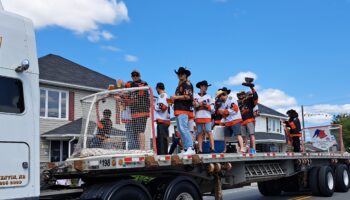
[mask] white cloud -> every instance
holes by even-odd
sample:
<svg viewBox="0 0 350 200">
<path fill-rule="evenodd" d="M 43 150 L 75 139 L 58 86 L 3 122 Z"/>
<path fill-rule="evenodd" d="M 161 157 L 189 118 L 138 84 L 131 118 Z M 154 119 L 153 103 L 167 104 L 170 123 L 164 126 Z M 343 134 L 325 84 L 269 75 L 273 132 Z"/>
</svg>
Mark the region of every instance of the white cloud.
<svg viewBox="0 0 350 200">
<path fill-rule="evenodd" d="M 223 84 L 229 86 L 233 86 L 240 85 L 245 81 L 245 77 L 250 77 L 255 79 L 255 80 L 257 79 L 257 75 L 255 73 L 251 72 L 241 72 L 237 74 L 237 75 L 229 77 L 228 80 L 224 81 Z"/>
<path fill-rule="evenodd" d="M 125 61 L 130 62 L 137 62 L 139 60 L 138 57 L 134 56 L 135 55 L 131 55 L 127 54 L 129 55 L 125 55 Z"/>
<path fill-rule="evenodd" d="M 104 50 L 115 52 L 122 51 L 118 48 L 113 46 L 108 45 L 106 46 L 101 46 L 101 49 Z"/>
<path fill-rule="evenodd" d="M 32 19 L 36 28 L 43 28 L 51 26 L 58 26 L 72 31 L 79 34 L 87 33 L 90 41 L 97 41 L 101 38 L 108 40 L 114 38 L 112 34 L 104 30 L 100 30 L 100 26 L 105 24 L 112 25 L 120 23 L 129 20 L 127 7 L 123 1 L 111 0 L 29 0 L 2 0 L 5 9 L 27 17 Z"/>
<path fill-rule="evenodd" d="M 90 31 L 87 36 L 87 39 L 92 42 L 97 42 L 101 40 L 101 38 L 108 41 L 109 40 L 110 40 L 114 37 L 110 32 L 106 31 Z"/>
<path fill-rule="evenodd" d="M 263 104 L 272 108 L 290 107 L 293 106 L 297 105 L 297 101 L 296 98 L 290 96 L 283 91 L 282 91 L 278 89 L 274 89 L 270 88 L 271 89 L 264 89 L 260 91 L 259 92 L 259 102 Z"/>
</svg>

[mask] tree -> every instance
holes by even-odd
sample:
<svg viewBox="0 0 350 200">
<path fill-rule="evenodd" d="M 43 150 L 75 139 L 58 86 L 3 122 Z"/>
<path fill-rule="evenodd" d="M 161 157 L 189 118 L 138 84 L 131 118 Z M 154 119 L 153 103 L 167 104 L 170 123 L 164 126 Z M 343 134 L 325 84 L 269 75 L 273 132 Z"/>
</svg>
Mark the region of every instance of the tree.
<svg viewBox="0 0 350 200">
<path fill-rule="evenodd" d="M 346 114 L 340 114 L 335 116 L 332 122 L 334 124 L 338 124 L 342 125 L 342 129 L 343 141 L 345 149 L 345 150 L 349 151 L 350 149 L 350 115 Z"/>
</svg>

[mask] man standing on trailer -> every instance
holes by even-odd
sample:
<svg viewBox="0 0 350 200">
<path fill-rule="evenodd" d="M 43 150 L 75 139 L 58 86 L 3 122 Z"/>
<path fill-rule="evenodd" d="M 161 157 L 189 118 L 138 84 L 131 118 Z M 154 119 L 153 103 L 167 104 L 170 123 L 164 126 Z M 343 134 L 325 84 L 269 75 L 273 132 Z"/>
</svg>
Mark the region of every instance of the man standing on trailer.
<svg viewBox="0 0 350 200">
<path fill-rule="evenodd" d="M 287 136 L 292 142 L 293 148 L 294 148 L 294 152 L 301 152 L 300 143 L 300 138 L 302 137 L 301 130 L 301 126 L 300 121 L 298 117 L 298 113 L 295 110 L 291 109 L 292 110 L 288 110 L 286 114 L 288 115 L 289 119 L 289 120 L 284 122 L 285 126 L 285 132 Z"/>
<path fill-rule="evenodd" d="M 242 134 L 245 144 L 248 145 L 248 137 L 250 137 L 250 153 L 256 153 L 255 132 L 255 118 L 254 109 L 257 105 L 258 101 L 258 95 L 255 89 L 254 88 L 254 84 L 252 83 L 242 83 L 251 88 L 251 92 L 247 92 L 243 91 L 237 94 L 238 99 L 238 103 L 241 113 L 243 122 L 241 123 L 242 129 Z"/>
<path fill-rule="evenodd" d="M 196 83 L 196 87 L 200 89 L 200 92 L 194 94 L 195 119 L 197 130 L 197 138 L 199 150 L 199 154 L 203 152 L 202 144 L 203 146 L 203 139 L 208 135 L 210 143 L 210 152 L 215 152 L 214 147 L 214 140 L 211 128 L 212 128 L 212 121 L 211 116 L 212 112 L 214 109 L 214 104 L 212 98 L 207 92 L 208 87 L 211 86 L 206 80 Z"/>
<path fill-rule="evenodd" d="M 167 102 L 168 97 L 165 91 L 165 87 L 163 83 L 159 82 L 156 86 L 157 94 L 158 92 L 159 96 L 156 101 L 155 108 L 156 113 L 157 133 L 157 137 L 156 141 L 157 145 L 157 151 L 158 155 L 166 155 L 168 152 L 168 145 L 169 129 L 168 129 L 170 125 L 170 108 Z"/>
<path fill-rule="evenodd" d="M 131 92 L 130 99 L 129 98 L 130 104 L 130 109 L 132 118 L 131 123 L 135 140 L 138 141 L 135 146 L 140 149 L 143 150 L 145 149 L 145 131 L 148 117 L 150 116 L 150 100 L 148 91 L 144 90 L 141 90 L 137 91 Z M 132 81 L 127 82 L 125 85 L 126 88 L 139 87 L 141 87 L 148 86 L 147 82 L 141 80 L 141 75 L 139 71 L 134 69 L 131 73 Z"/>
<path fill-rule="evenodd" d="M 192 74 L 189 70 L 183 67 L 179 67 L 177 71 L 175 70 L 179 80 L 178 86 L 176 89 L 175 95 L 172 96 L 171 99 L 174 103 L 174 114 L 176 117 L 177 126 L 181 136 L 184 146 L 184 150 L 183 155 L 191 155 L 195 154 L 193 147 L 193 142 L 192 137 L 190 133 L 189 126 L 189 118 L 193 117 L 193 86 L 187 78 Z"/>
<path fill-rule="evenodd" d="M 226 150 L 226 144 L 232 135 L 236 136 L 238 143 L 239 143 L 240 151 L 242 154 L 244 151 L 243 144 L 243 140 L 241 134 L 241 125 L 242 119 L 240 111 L 238 105 L 237 101 L 231 96 L 227 96 L 230 94 L 231 90 L 229 90 L 225 87 L 223 88 L 218 90 L 216 94 L 216 98 L 219 98 L 224 102 L 222 106 L 219 110 L 218 112 L 223 116 L 222 121 L 225 126 L 225 152 Z"/>
</svg>

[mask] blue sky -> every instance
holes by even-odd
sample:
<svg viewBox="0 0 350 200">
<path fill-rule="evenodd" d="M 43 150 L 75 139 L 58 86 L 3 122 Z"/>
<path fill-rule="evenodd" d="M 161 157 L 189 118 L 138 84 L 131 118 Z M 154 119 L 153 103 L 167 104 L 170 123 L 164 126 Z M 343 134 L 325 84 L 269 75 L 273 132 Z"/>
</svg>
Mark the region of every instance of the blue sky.
<svg viewBox="0 0 350 200">
<path fill-rule="evenodd" d="M 177 79 L 174 70 L 181 66 L 187 66 L 192 72 L 190 79 L 193 83 L 205 79 L 214 84 L 209 91 L 213 94 L 219 86 L 225 85 L 236 91 L 245 89 L 241 86 L 234 84 L 240 72 L 250 72 L 257 77 L 256 83 L 261 94 L 262 102 L 281 111 L 291 108 L 296 108 L 304 104 L 309 114 L 323 114 L 310 119 L 310 123 L 316 124 L 327 123 L 330 115 L 340 112 L 350 112 L 350 91 L 347 87 L 350 83 L 350 0 L 175 0 L 171 1 L 157 0 L 126 0 L 122 1 L 90 0 L 90 4 L 104 2 L 107 6 L 114 2 L 120 7 L 114 11 L 121 14 L 108 21 L 105 16 L 100 19 L 85 19 L 76 15 L 69 15 L 71 9 L 74 14 L 74 6 L 65 9 L 69 19 L 65 22 L 58 22 L 53 19 L 56 11 L 49 15 L 46 22 L 35 13 L 35 8 L 32 12 L 16 7 L 16 3 L 26 1 L 18 0 L 3 0 L 4 6 L 34 19 L 37 27 L 36 31 L 38 55 L 43 56 L 50 53 L 59 55 L 114 78 L 129 80 L 131 69 L 139 69 L 143 77 L 153 88 L 158 81 L 164 82 L 169 94 L 173 93 L 177 84 Z M 90 12 L 97 17 L 110 12 L 99 13 L 98 8 Z M 93 20 L 96 26 L 88 26 L 88 20 Z M 43 4 L 44 0 L 33 0 Z M 76 0 L 68 2 L 87 2 Z M 76 23 L 73 27 L 70 22 Z"/>
</svg>

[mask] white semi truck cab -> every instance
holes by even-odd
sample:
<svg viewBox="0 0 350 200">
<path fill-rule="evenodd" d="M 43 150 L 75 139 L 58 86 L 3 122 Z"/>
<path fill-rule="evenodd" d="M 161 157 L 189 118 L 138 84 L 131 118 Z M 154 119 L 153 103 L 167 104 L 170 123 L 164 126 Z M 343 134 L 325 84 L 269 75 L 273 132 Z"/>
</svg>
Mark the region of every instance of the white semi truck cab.
<svg viewBox="0 0 350 200">
<path fill-rule="evenodd" d="M 34 198 L 38 198 L 40 193 L 39 172 L 40 155 L 39 148 L 40 141 L 39 134 L 39 73 L 34 30 L 32 22 L 28 19 L 18 15 L 5 11 L 0 0 L 0 104 L 0 199 Z"/>
</svg>

